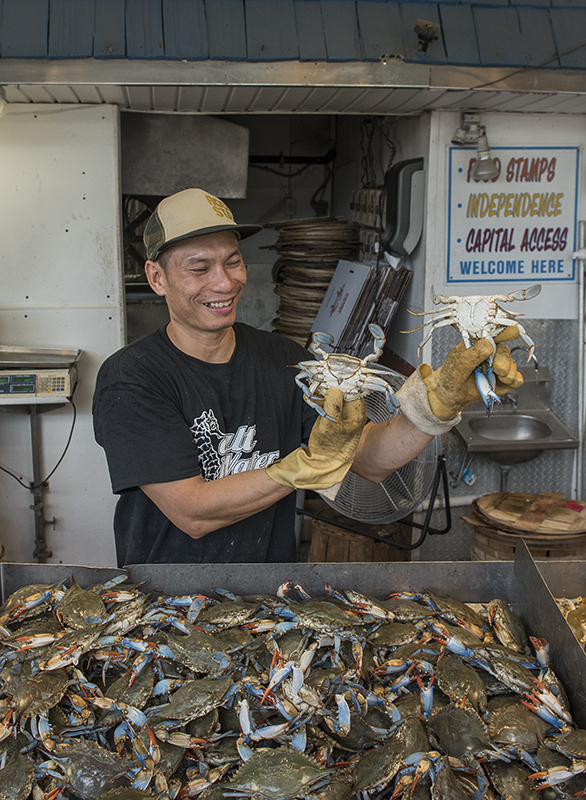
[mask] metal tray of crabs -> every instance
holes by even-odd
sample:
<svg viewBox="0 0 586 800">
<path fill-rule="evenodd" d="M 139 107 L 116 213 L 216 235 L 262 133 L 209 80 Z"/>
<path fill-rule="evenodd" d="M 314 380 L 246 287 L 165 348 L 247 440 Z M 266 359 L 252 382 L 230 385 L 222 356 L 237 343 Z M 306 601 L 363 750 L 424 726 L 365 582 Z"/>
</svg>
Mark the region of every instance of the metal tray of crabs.
<svg viewBox="0 0 586 800">
<path fill-rule="evenodd" d="M 5 597 L 0 616 L 4 632 L 0 677 L 2 706 L 0 792 L 7 798 L 34 797 L 131 800 L 155 796 L 277 800 L 291 798 L 396 798 L 567 797 L 586 788 L 583 719 L 578 685 L 562 687 L 556 673 L 574 668 L 552 651 L 550 665 L 545 641 L 559 621 L 559 611 L 545 602 L 547 590 L 527 550 L 513 563 L 409 564 L 141 565 L 99 576 L 65 567 L 47 569 L 53 583 L 43 583 L 42 564 L 33 572 L 24 565 L 0 565 Z M 36 585 L 23 585 L 23 575 L 35 575 Z"/>
</svg>

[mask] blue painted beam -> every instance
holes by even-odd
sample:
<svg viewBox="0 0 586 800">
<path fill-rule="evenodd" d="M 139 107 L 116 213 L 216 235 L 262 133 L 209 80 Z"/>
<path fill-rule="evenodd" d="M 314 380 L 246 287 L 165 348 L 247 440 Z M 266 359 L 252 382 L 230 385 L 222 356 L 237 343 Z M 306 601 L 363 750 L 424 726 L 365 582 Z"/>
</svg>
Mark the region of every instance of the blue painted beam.
<svg viewBox="0 0 586 800">
<path fill-rule="evenodd" d="M 318 61 L 327 61 L 327 52 L 321 3 L 310 0 L 294 0 L 294 4 L 299 48 L 299 57 L 301 61 L 313 60 Z"/>
<path fill-rule="evenodd" d="M 94 57 L 99 58 L 124 58 L 126 54 L 125 23 L 125 5 L 124 0 L 96 0 L 95 15 L 94 44 Z"/>
<path fill-rule="evenodd" d="M 49 58 L 84 58 L 93 56 L 94 8 L 94 0 L 50 0 L 49 13 L 49 29 L 48 52 Z"/>
<path fill-rule="evenodd" d="M 382 2 L 378 0 L 368 0 L 368 2 L 357 2 L 357 11 L 363 56 L 368 60 L 380 60 L 382 55 L 393 56 L 405 56 L 405 51 L 399 6 L 397 2 Z"/>
<path fill-rule="evenodd" d="M 126 0 L 126 12 L 125 16 L 126 28 L 126 57 L 130 59 L 154 59 L 163 58 L 165 54 L 163 36 L 161 0 Z"/>
<path fill-rule="evenodd" d="M 2 57 L 43 58 L 47 57 L 48 51 L 48 0 L 4 0 L 2 10 Z"/>
<path fill-rule="evenodd" d="M 562 68 L 571 68 L 586 69 L 586 43 L 585 39 L 586 23 L 586 8 L 552 8 L 550 12 L 553 29 L 559 55 L 559 63 Z"/>
<path fill-rule="evenodd" d="M 245 22 L 244 0 L 222 0 L 222 2 L 206 2 L 209 57 L 213 59 L 240 60 L 247 60 L 246 21 Z"/>
<path fill-rule="evenodd" d="M 246 0 L 245 5 L 246 27 L 248 61 L 277 61 L 298 59 L 299 55 L 298 41 L 293 0 Z"/>
<path fill-rule="evenodd" d="M 167 59 L 206 59 L 208 55 L 208 38 L 205 6 L 203 0 L 163 0 L 162 10 L 165 47 L 165 55 Z"/>
<path fill-rule="evenodd" d="M 473 6 L 473 13 L 475 20 L 481 62 L 482 66 L 527 66 L 527 59 L 525 45 L 520 27 L 517 7 L 493 7 Z"/>
<path fill-rule="evenodd" d="M 360 40 L 355 5 L 344 0 L 327 0 L 321 2 L 328 61 L 348 61 L 361 60 L 363 56 Z"/>
<path fill-rule="evenodd" d="M 480 56 L 477 42 L 475 25 L 471 7 L 467 5 L 439 4 L 439 13 L 443 38 L 446 51 L 446 58 L 448 64 L 478 66 L 480 62 Z"/>
<path fill-rule="evenodd" d="M 528 66 L 543 66 L 551 69 L 559 67 L 559 62 L 556 44 L 551 22 L 550 10 L 546 8 L 532 8 L 524 6 L 518 6 L 518 12 L 521 31 L 526 53 Z"/>
</svg>

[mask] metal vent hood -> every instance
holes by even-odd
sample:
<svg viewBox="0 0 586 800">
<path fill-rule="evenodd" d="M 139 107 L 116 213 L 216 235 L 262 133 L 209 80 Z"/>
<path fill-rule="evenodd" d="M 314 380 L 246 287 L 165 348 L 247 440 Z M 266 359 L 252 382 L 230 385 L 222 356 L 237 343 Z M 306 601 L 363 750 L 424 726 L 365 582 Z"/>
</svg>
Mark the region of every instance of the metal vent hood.
<svg viewBox="0 0 586 800">
<path fill-rule="evenodd" d="M 170 113 L 160 114 L 125 114 L 121 116 L 122 193 L 129 195 L 169 195 L 192 186 L 204 186 L 213 194 L 226 199 L 246 198 L 249 146 L 249 129 L 217 117 L 188 115 L 177 116 Z"/>
</svg>

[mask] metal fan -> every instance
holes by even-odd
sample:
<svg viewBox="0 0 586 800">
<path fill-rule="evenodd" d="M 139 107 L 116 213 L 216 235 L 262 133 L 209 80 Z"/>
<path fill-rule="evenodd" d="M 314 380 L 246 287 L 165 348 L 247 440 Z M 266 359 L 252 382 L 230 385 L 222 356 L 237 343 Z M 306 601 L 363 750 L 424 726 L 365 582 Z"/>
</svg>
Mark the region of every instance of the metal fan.
<svg viewBox="0 0 586 800">
<path fill-rule="evenodd" d="M 373 483 L 351 472 L 346 475 L 334 500 L 325 500 L 333 509 L 354 520 L 366 523 L 383 524 L 402 519 L 415 510 L 428 495 L 437 476 L 438 460 L 438 441 L 437 436 L 416 458 L 389 476 L 380 484 Z M 368 419 L 376 423 L 388 420 L 388 410 L 382 393 L 374 392 L 365 399 Z M 403 385 L 405 378 L 400 374 L 385 367 L 385 372 L 380 373 L 389 383 L 395 392 Z"/>
</svg>

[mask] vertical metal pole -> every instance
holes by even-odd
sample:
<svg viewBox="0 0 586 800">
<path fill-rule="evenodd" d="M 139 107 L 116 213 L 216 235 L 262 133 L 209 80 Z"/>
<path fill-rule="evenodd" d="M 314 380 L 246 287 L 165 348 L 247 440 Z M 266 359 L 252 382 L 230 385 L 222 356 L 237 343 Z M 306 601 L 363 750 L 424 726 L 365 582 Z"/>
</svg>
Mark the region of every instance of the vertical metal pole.
<svg viewBox="0 0 586 800">
<path fill-rule="evenodd" d="M 31 430 L 32 462 L 33 470 L 33 480 L 30 486 L 30 490 L 33 495 L 34 503 L 29 507 L 34 511 L 35 521 L 35 547 L 33 556 L 40 563 L 46 563 L 46 559 L 53 554 L 47 550 L 45 538 L 44 503 L 43 497 L 47 485 L 42 483 L 39 418 L 36 404 L 29 404 Z"/>
<path fill-rule="evenodd" d="M 586 333 L 584 316 L 585 312 L 585 290 L 584 269 L 586 261 L 586 221 L 580 220 L 578 224 L 578 251 L 581 255 L 576 258 L 579 274 L 579 317 L 578 321 L 579 329 L 579 367 L 578 388 L 579 392 L 578 403 L 578 436 L 579 442 L 575 457 L 575 499 L 581 499 L 583 476 L 584 441 L 585 429 L 585 413 L 584 404 L 586 395 L 585 386 L 586 375 L 585 354 L 585 337 Z"/>
</svg>

